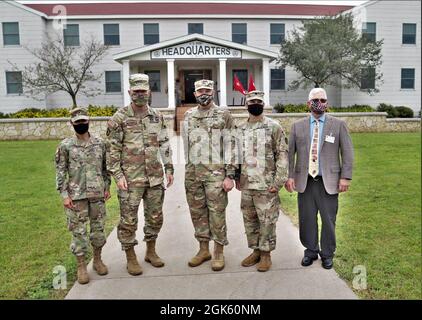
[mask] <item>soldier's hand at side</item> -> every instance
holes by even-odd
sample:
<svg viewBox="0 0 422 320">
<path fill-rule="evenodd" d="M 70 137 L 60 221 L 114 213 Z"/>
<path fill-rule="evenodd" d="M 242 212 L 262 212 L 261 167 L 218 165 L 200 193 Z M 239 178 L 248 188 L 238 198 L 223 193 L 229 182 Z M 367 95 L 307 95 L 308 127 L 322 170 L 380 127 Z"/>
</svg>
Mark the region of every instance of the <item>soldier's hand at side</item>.
<svg viewBox="0 0 422 320">
<path fill-rule="evenodd" d="M 240 191 L 241 191 L 240 182 L 241 181 L 237 180 L 235 182 L 236 189 Z"/>
<path fill-rule="evenodd" d="M 110 191 L 105 191 L 104 193 L 104 197 L 105 201 L 109 200 L 111 198 L 111 194 Z"/>
<path fill-rule="evenodd" d="M 290 193 L 291 193 L 296 189 L 295 184 L 295 182 L 293 178 L 290 178 L 286 181 L 285 186 L 286 190 Z"/>
<path fill-rule="evenodd" d="M 68 197 L 64 199 L 63 202 L 64 207 L 69 208 L 67 209 L 72 209 L 76 207 L 74 206 L 71 198 L 69 197 Z"/>
<path fill-rule="evenodd" d="M 232 190 L 234 186 L 233 180 L 227 177 L 226 177 L 223 182 L 223 188 L 225 192 L 228 192 Z"/>
<path fill-rule="evenodd" d="M 127 191 L 128 189 L 127 182 L 125 178 L 126 177 L 123 177 L 118 181 L 117 186 L 120 190 L 124 190 Z"/>
<path fill-rule="evenodd" d="M 271 193 L 276 193 L 278 191 L 277 188 L 276 189 L 273 185 L 272 187 L 269 187 L 267 191 Z"/>
<path fill-rule="evenodd" d="M 174 176 L 171 174 L 166 174 L 167 184 L 166 188 L 170 187 L 173 184 L 174 180 Z"/>
</svg>

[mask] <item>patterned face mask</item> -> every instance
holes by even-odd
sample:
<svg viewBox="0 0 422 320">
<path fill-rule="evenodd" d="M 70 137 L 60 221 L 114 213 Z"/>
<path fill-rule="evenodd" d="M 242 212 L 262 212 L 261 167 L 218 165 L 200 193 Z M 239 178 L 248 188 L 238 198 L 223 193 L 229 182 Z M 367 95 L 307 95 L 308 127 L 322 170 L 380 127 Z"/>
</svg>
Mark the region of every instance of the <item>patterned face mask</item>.
<svg viewBox="0 0 422 320">
<path fill-rule="evenodd" d="M 141 107 L 147 104 L 148 102 L 149 96 L 144 94 L 140 95 L 134 94 L 131 97 L 133 102 L 136 106 Z"/>
<path fill-rule="evenodd" d="M 211 95 L 205 94 L 203 94 L 197 97 L 196 98 L 197 102 L 202 106 L 206 106 L 210 103 L 213 98 Z"/>
<path fill-rule="evenodd" d="M 326 102 L 324 103 L 319 100 L 321 99 L 312 99 L 314 100 L 310 100 L 310 105 L 311 111 L 317 114 L 322 114 L 326 111 L 328 103 Z"/>
</svg>

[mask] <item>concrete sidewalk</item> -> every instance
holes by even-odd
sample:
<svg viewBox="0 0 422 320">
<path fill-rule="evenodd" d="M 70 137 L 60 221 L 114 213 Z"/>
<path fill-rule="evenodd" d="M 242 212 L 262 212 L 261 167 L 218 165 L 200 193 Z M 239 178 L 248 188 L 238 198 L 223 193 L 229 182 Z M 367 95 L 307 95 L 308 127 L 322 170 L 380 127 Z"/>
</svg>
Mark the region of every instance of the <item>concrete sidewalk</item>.
<svg viewBox="0 0 422 320">
<path fill-rule="evenodd" d="M 155 268 L 144 261 L 145 245 L 143 241 L 143 212 L 140 208 L 137 238 L 140 244 L 135 249 L 144 271 L 142 275 L 134 277 L 127 273 L 125 255 L 120 246 L 115 228 L 111 233 L 103 250 L 103 259 L 109 269 L 109 275 L 100 277 L 92 269 L 92 261 L 88 267 L 91 282 L 86 285 L 75 284 L 65 299 L 356 299 L 355 295 L 343 280 L 339 278 L 335 271 L 322 269 L 320 259 L 308 268 L 299 266 L 303 253 L 303 248 L 299 242 L 298 231 L 286 215 L 281 214 L 277 226 L 277 248 L 272 255 L 273 266 L 268 273 L 257 273 L 255 266 L 246 269 L 240 265 L 241 260 L 249 254 L 240 207 L 240 192 L 234 190 L 229 193 L 229 204 L 227 210 L 227 220 L 229 244 L 225 249 L 226 266 L 222 272 L 212 272 L 209 261 L 198 267 L 192 268 L 187 265 L 188 260 L 198 251 L 198 244 L 193 235 L 194 231 L 190 217 L 184 190 L 184 165 L 175 165 L 175 184 L 166 193 L 164 208 L 164 224 L 157 241 L 157 252 L 167 264 L 162 268 Z M 175 153 L 177 137 L 172 137 Z"/>
</svg>

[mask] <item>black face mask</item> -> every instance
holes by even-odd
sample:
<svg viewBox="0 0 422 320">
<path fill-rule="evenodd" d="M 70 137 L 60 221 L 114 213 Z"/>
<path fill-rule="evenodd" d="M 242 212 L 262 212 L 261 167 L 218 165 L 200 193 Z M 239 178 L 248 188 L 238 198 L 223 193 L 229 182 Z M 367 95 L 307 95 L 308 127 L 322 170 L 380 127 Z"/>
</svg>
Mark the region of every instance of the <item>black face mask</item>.
<svg viewBox="0 0 422 320">
<path fill-rule="evenodd" d="M 73 125 L 75 132 L 79 134 L 83 134 L 87 132 L 89 128 L 89 123 L 82 123 L 80 124 L 75 124 Z"/>
<path fill-rule="evenodd" d="M 258 116 L 262 114 L 264 106 L 261 104 L 250 104 L 252 105 L 248 105 L 248 112 L 251 114 L 255 116 Z"/>
</svg>

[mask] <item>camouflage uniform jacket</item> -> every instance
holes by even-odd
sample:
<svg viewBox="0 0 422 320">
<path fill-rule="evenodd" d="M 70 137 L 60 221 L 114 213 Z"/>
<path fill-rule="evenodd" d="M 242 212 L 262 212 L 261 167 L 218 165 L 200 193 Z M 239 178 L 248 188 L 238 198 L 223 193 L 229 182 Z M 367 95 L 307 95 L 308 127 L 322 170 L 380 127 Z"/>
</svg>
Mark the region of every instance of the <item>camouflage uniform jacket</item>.
<svg viewBox="0 0 422 320">
<path fill-rule="evenodd" d="M 211 173 L 215 175 L 234 175 L 236 167 L 232 162 L 230 155 L 226 155 L 226 145 L 225 141 L 229 142 L 231 138 L 231 131 L 234 125 L 232 116 L 227 108 L 221 107 L 214 104 L 207 110 L 200 110 L 198 106 L 187 111 L 184 116 L 183 127 L 183 133 L 185 152 L 186 166 L 186 170 L 189 175 L 194 175 L 199 178 L 204 177 Z M 198 157 L 201 159 L 194 159 L 197 154 L 206 155 Z M 230 143 L 227 148 L 232 148 Z M 208 140 L 203 138 L 207 136 Z"/>
<path fill-rule="evenodd" d="M 166 123 L 163 117 L 158 111 L 148 106 L 147 112 L 143 118 L 136 117 L 131 105 L 119 109 L 108 122 L 107 135 L 108 140 L 107 146 L 108 150 L 107 155 L 107 168 L 111 175 L 115 178 L 116 182 L 124 176 L 127 180 L 128 186 L 136 187 L 155 186 L 163 183 L 164 175 L 162 164 L 160 161 L 160 154 L 167 174 L 173 174 L 172 153 Z"/>
<path fill-rule="evenodd" d="M 63 198 L 69 197 L 73 200 L 89 199 L 94 198 L 104 198 L 104 191 L 108 191 L 110 187 L 110 177 L 107 173 L 106 166 L 106 147 L 104 142 L 101 138 L 95 137 L 91 135 L 89 140 L 86 142 L 80 140 L 76 137 L 64 139 L 59 145 L 55 154 L 56 172 L 56 187 Z"/>
<path fill-rule="evenodd" d="M 283 186 L 287 179 L 288 173 L 288 143 L 287 138 L 281 126 L 273 120 L 264 116 L 262 121 L 253 122 L 245 121 L 241 122 L 236 128 L 236 136 L 240 162 L 240 184 L 242 189 L 257 190 L 266 190 L 270 187 L 274 186 L 279 190 Z M 249 161 L 254 165 L 247 165 Z M 251 143 L 247 143 L 249 137 Z"/>
</svg>

